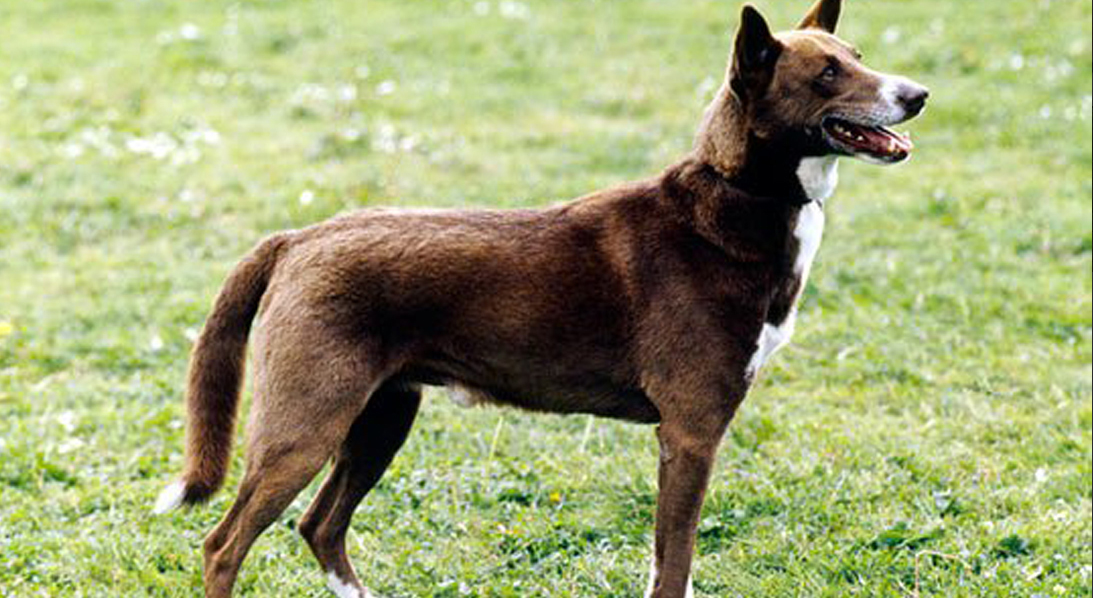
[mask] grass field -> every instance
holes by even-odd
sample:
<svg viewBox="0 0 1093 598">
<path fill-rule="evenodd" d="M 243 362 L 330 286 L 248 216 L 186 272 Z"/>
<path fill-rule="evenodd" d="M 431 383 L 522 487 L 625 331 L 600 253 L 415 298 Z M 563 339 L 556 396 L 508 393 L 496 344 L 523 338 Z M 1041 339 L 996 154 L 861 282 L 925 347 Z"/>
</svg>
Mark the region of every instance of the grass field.
<svg viewBox="0 0 1093 598">
<path fill-rule="evenodd" d="M 262 235 L 367 205 L 536 206 L 656 172 L 686 150 L 702 109 L 720 80 L 739 8 L 736 2 L 497 2 L 221 2 L 72 0 L 0 4 L 0 596 L 192 596 L 200 594 L 201 538 L 227 508 L 242 466 L 238 451 L 228 489 L 203 508 L 152 518 L 148 507 L 182 463 L 182 385 L 189 346 L 226 271 Z M 886 169 L 845 161 L 794 343 L 770 363 L 727 435 L 701 523 L 695 582 L 698 596 L 1091 596 L 1091 1 L 849 1 L 839 28 L 877 69 L 907 74 L 932 88 L 930 108 L 911 128 L 919 149 L 910 164 Z M 644 589 L 654 510 L 656 453 L 652 429 L 585 417 L 533 416 L 499 409 L 459 410 L 444 400 L 429 400 L 405 449 L 358 512 L 349 543 L 362 578 L 385 597 L 630 597 Z M 324 596 L 323 575 L 292 527 L 314 492 L 313 485 L 256 545 L 239 578 L 241 595 Z M 787 28 L 805 11 L 807 0 L 757 1 L 776 27 Z"/>
</svg>

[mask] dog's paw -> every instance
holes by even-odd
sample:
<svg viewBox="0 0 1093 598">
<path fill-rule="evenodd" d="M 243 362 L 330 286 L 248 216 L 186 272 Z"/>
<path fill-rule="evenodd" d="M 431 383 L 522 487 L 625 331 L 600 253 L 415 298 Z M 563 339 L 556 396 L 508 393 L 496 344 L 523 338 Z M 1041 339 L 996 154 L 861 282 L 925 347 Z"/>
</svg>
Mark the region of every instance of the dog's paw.
<svg viewBox="0 0 1093 598">
<path fill-rule="evenodd" d="M 335 572 L 331 571 L 327 573 L 327 587 L 339 598 L 381 598 L 366 588 L 362 589 L 348 582 L 343 581 Z"/>
</svg>

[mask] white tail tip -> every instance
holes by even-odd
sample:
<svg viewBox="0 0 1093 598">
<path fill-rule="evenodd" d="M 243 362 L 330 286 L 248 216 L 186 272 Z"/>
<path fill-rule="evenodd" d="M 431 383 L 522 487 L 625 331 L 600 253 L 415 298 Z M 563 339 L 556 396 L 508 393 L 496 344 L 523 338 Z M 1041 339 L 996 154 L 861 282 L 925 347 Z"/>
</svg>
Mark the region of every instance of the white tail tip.
<svg viewBox="0 0 1093 598">
<path fill-rule="evenodd" d="M 180 481 L 176 481 L 165 488 L 159 495 L 153 508 L 153 514 L 164 514 L 179 507 L 182 503 L 186 488 L 184 482 Z"/>
</svg>

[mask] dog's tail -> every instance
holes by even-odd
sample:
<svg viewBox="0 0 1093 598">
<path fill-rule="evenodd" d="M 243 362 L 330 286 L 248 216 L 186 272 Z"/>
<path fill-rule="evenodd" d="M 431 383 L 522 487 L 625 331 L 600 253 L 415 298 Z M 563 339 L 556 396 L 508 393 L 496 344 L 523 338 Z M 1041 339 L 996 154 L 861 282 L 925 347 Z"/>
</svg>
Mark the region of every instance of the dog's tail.
<svg viewBox="0 0 1093 598">
<path fill-rule="evenodd" d="M 188 415 L 187 422 L 185 468 L 181 477 L 162 491 L 154 507 L 154 513 L 164 513 L 184 504 L 192 504 L 204 501 L 222 486 L 229 463 L 249 331 L 279 255 L 289 239 L 289 234 L 281 233 L 264 240 L 237 265 L 226 280 L 193 350 L 190 364 L 186 402 Z"/>
</svg>

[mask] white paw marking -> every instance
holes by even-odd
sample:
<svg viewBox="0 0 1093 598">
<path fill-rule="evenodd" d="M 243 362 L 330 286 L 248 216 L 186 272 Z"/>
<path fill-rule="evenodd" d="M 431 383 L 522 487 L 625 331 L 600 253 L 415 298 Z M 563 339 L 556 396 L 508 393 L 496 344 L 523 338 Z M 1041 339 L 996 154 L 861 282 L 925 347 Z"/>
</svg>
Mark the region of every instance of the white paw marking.
<svg viewBox="0 0 1093 598">
<path fill-rule="evenodd" d="M 655 558 L 655 553 L 650 560 L 650 570 L 647 588 L 645 594 L 645 598 L 651 598 L 655 588 L 657 573 Z M 691 577 L 688 576 L 685 595 L 685 598 L 693 598 L 693 586 Z"/>
<path fill-rule="evenodd" d="M 163 514 L 179 507 L 185 494 L 186 487 L 184 481 L 177 481 L 165 487 L 158 496 L 153 509 L 153 514 Z"/>
<path fill-rule="evenodd" d="M 329 589 L 339 598 L 375 598 L 366 589 L 363 595 L 356 588 L 350 584 L 341 580 L 336 573 L 332 571 L 327 571 L 327 584 Z"/>
</svg>

